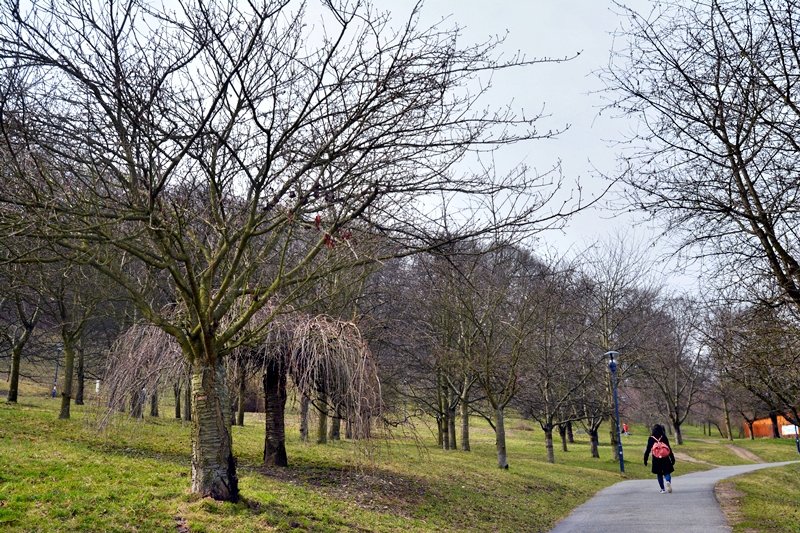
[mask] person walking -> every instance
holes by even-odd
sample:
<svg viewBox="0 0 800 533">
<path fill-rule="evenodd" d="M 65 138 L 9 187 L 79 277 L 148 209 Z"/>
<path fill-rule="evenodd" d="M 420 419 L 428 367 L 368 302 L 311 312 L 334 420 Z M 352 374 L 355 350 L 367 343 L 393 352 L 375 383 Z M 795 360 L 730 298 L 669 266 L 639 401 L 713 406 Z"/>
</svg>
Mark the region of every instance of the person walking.
<svg viewBox="0 0 800 533">
<path fill-rule="evenodd" d="M 671 478 L 671 474 L 674 470 L 675 458 L 670 446 L 664 427 L 660 423 L 653 426 L 644 454 L 644 464 L 646 467 L 648 463 L 648 459 L 652 454 L 652 465 L 651 470 L 653 474 L 656 474 L 661 493 L 672 493 Z"/>
</svg>

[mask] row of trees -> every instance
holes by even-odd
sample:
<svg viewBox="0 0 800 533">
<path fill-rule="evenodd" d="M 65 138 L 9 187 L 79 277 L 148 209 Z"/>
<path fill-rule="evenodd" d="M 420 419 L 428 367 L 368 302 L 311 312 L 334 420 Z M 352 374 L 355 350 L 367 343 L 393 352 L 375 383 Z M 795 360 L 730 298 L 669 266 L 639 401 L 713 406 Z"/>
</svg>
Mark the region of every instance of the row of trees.
<svg viewBox="0 0 800 533">
<path fill-rule="evenodd" d="M 261 373 L 270 413 L 265 452 L 281 454 L 279 428 L 287 379 L 320 402 L 337 388 L 308 354 L 325 352 L 326 341 L 307 351 L 314 328 L 301 335 L 281 318 L 325 315 L 360 326 L 381 375 L 385 421 L 403 419 L 411 403 L 436 420 L 442 446 L 457 448 L 456 421 L 460 412 L 461 449 L 469 449 L 469 413 L 482 414 L 496 430 L 498 465 L 506 468 L 505 415 L 512 408 L 541 425 L 553 461 L 553 434 L 583 423 L 597 453 L 599 425 L 611 415 L 609 381 L 603 354 L 612 349 L 622 352 L 620 375 L 625 394 L 650 411 L 639 418 L 667 417 L 681 440 L 680 427 L 702 399 L 708 411 L 718 390 L 725 418 L 767 408 L 797 418 L 794 365 L 798 308 L 796 136 L 798 52 L 794 2 L 667 4 L 649 18 L 630 12 L 629 51 L 606 72 L 615 108 L 640 117 L 645 127 L 624 172 L 633 204 L 667 218 L 670 229 L 690 236 L 683 244 L 717 259 L 717 277 L 739 301 L 710 305 L 662 293 L 639 253 L 618 245 L 571 260 L 545 260 L 532 253 L 530 237 L 583 207 L 579 199 L 555 202 L 561 180 L 519 167 L 504 173 L 489 163 L 501 148 L 555 134 L 536 132 L 534 117 L 482 106 L 491 74 L 499 69 L 529 67 L 540 61 L 517 56 L 501 61 L 499 40 L 464 48 L 457 42 L 458 28 L 420 25 L 418 7 L 400 28 L 366 1 L 325 1 L 320 11 L 286 0 L 247 3 L 184 2 L 173 11 L 136 0 L 96 5 L 86 0 L 26 3 L 0 2 L 0 229 L 3 271 L 3 347 L 10 355 L 12 381 L 18 379 L 24 347 L 32 342 L 59 343 L 65 358 L 61 416 L 68 417 L 73 373 L 87 353 L 101 353 L 121 331 L 146 322 L 163 355 L 171 352 L 188 369 L 192 428 L 192 492 L 226 501 L 239 499 L 231 434 L 231 380 L 241 389 L 247 359 Z M 133 368 L 147 367 L 152 353 L 131 338 Z"/>
</svg>

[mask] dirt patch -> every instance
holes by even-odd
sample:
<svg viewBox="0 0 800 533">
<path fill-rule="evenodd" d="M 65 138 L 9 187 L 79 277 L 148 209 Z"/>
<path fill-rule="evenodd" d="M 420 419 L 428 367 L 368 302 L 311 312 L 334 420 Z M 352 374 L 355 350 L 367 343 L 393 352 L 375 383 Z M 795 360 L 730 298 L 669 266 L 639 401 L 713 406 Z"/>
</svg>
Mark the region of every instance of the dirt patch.
<svg viewBox="0 0 800 533">
<path fill-rule="evenodd" d="M 731 444 L 727 444 L 726 447 L 734 453 L 741 458 L 751 461 L 755 463 L 761 463 L 765 462 L 764 460 L 752 452 L 743 448 Z"/>
<path fill-rule="evenodd" d="M 694 458 L 686 453 L 680 452 L 674 452 L 675 457 L 677 461 L 682 461 L 699 464 L 704 464 L 706 465 L 717 466 L 713 464 L 706 461 L 701 460 Z"/>
<path fill-rule="evenodd" d="M 736 489 L 732 481 L 721 481 L 715 485 L 715 496 L 720 505 L 722 511 L 728 525 L 733 528 L 736 525 L 742 522 L 741 504 L 744 494 Z"/>
<path fill-rule="evenodd" d="M 259 469 L 262 474 L 291 484 L 313 486 L 337 499 L 351 501 L 362 508 L 379 511 L 391 510 L 400 516 L 410 517 L 415 509 L 423 500 L 429 489 L 423 481 L 414 478 L 401 476 L 389 471 L 378 469 L 344 469 L 301 466 L 300 467 L 278 468 L 274 467 Z"/>
</svg>

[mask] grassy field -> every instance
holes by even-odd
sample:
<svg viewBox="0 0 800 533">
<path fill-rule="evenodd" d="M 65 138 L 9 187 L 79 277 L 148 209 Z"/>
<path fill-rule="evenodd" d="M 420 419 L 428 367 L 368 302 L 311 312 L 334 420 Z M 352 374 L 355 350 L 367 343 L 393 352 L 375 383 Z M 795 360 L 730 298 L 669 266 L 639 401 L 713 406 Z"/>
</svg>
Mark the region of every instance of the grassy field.
<svg viewBox="0 0 800 533">
<path fill-rule="evenodd" d="M 189 494 L 189 426 L 171 418 L 148 418 L 139 422 L 120 415 L 105 431 L 97 430 L 91 407 L 73 407 L 73 420 L 57 421 L 58 401 L 46 398 L 46 392 L 23 389 L 18 406 L 0 401 L 0 530 L 9 531 L 398 531 L 547 531 L 553 524 L 600 489 L 622 479 L 607 443 L 600 448 L 601 459 L 591 459 L 587 437 L 579 433 L 567 453 L 556 449 L 556 464 L 547 464 L 542 432 L 526 421 L 512 419 L 508 425 L 509 471 L 495 468 L 494 435 L 485 423 L 474 421 L 471 452 L 441 451 L 424 426 L 416 436 L 373 441 L 369 447 L 344 441 L 322 446 L 300 442 L 296 427 L 290 425 L 288 437 L 289 469 L 262 469 L 263 419 L 249 414 L 244 428 L 234 427 L 234 442 L 243 500 L 235 505 L 199 499 Z M 686 443 L 675 451 L 716 464 L 747 463 L 719 440 L 703 436 L 700 428 L 687 428 Z M 634 426 L 632 435 L 624 437 L 627 479 L 653 477 L 640 461 L 647 430 Z M 793 442 L 735 441 L 768 460 L 796 459 Z M 679 460 L 677 475 L 711 467 L 705 464 Z M 796 502 L 800 484 L 788 475 L 786 496 Z"/>
</svg>

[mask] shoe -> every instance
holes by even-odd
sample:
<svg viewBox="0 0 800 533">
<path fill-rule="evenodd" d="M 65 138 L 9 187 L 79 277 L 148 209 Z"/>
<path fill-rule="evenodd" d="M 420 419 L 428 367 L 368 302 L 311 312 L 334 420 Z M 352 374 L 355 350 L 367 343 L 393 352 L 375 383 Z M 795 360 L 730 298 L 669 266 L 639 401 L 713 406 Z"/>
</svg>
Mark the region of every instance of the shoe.
<svg viewBox="0 0 800 533">
<path fill-rule="evenodd" d="M 658 492 L 661 494 L 663 494 L 667 492 L 663 489 L 662 489 Z"/>
<path fill-rule="evenodd" d="M 666 484 L 666 490 L 668 493 L 672 493 L 672 489 L 671 482 L 667 481 Z"/>
</svg>

